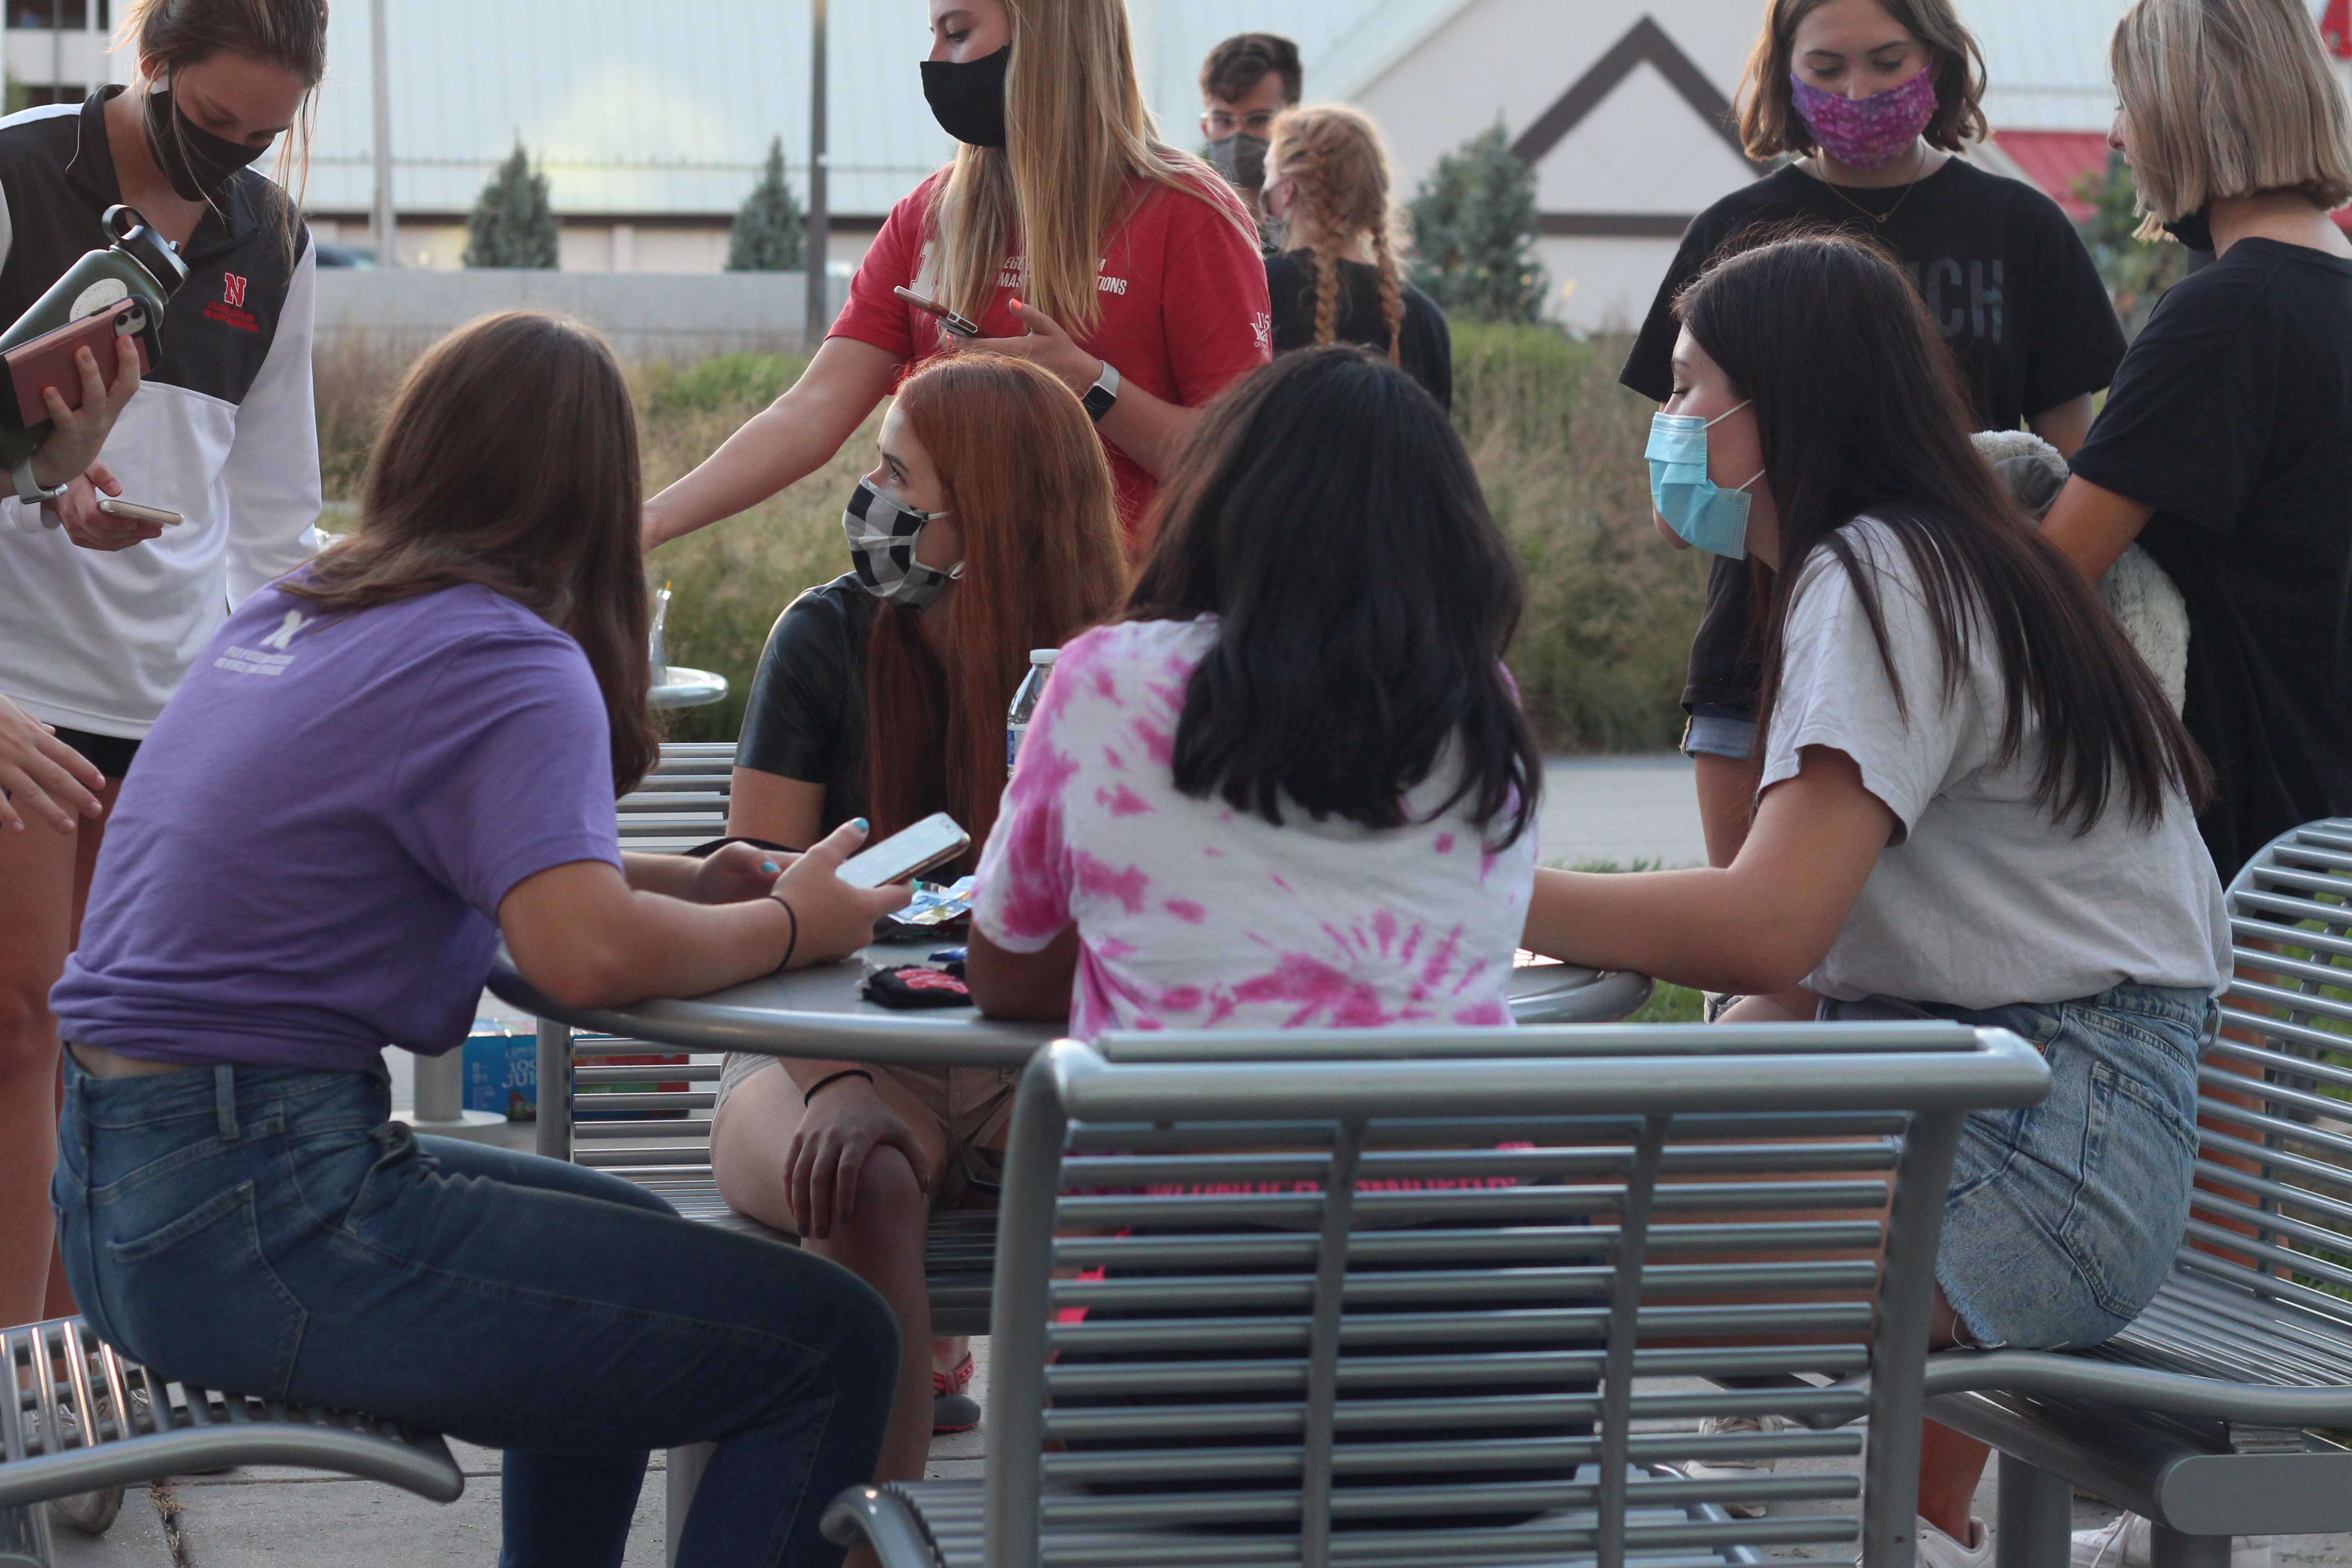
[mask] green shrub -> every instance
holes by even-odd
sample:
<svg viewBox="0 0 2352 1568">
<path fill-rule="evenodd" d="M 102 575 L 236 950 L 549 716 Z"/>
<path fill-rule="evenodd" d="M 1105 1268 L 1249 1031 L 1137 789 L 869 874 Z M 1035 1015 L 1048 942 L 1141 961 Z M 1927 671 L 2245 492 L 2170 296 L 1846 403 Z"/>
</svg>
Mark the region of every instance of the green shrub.
<svg viewBox="0 0 2352 1568">
<path fill-rule="evenodd" d="M 803 262 L 804 216 L 785 178 L 782 138 L 774 137 L 761 177 L 731 225 L 727 270 L 799 270 Z"/>
<path fill-rule="evenodd" d="M 1704 602 L 1705 559 L 1664 546 L 1651 529 L 1643 448 L 1651 405 L 1613 381 L 1627 345 L 1623 339 L 1571 340 L 1553 327 L 1463 323 L 1455 326 L 1455 416 L 1495 513 L 1527 563 L 1528 605 L 1508 659 L 1541 741 L 1552 751 L 1655 751 L 1671 745 L 1682 721 L 1677 704 L 1691 637 Z M 824 469 L 739 517 L 666 546 L 648 561 L 653 578 L 674 587 L 667 643 L 675 663 L 721 672 L 731 683 L 726 703 L 674 716 L 674 739 L 724 740 L 736 736 L 756 662 L 772 621 L 803 588 L 831 580 L 848 566 L 838 518 L 857 478 L 872 465 L 878 412 Z M 703 459 L 800 374 L 803 361 L 787 354 L 725 353 L 684 365 L 634 365 L 647 493 L 668 484 Z M 321 343 L 316 364 L 322 466 L 331 500 L 356 500 L 368 447 L 407 356 L 371 350 L 356 337 Z"/>
<path fill-rule="evenodd" d="M 1450 313 L 1485 321 L 1532 322 L 1537 320 L 1549 285 L 1533 251 L 1538 217 L 1535 172 L 1511 153 L 1500 123 L 1441 158 L 1410 204 L 1414 237 L 1412 279 Z"/>
<path fill-rule="evenodd" d="M 558 266 L 559 225 L 551 210 L 548 180 L 543 173 L 533 168 L 519 136 L 512 153 L 481 191 L 468 218 L 468 242 L 462 258 L 464 267 L 551 269 Z"/>
</svg>

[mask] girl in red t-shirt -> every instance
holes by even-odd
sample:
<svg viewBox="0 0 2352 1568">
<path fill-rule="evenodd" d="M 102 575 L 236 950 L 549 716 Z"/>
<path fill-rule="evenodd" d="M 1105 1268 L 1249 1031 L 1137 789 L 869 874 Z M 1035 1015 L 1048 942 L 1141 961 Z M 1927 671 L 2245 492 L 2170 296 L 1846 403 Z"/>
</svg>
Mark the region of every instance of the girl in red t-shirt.
<svg viewBox="0 0 2352 1568">
<path fill-rule="evenodd" d="M 1270 357 L 1271 311 L 1255 226 L 1236 196 L 1204 163 L 1154 140 L 1138 84 L 1123 0 L 929 0 L 934 45 L 922 68 L 926 96 L 941 125 L 962 144 L 953 163 L 897 205 L 858 270 L 845 310 L 796 384 L 645 509 L 645 543 L 654 546 L 752 506 L 826 463 L 914 363 L 958 346 L 939 320 L 893 293 L 905 286 L 978 324 L 979 343 L 1038 363 L 1087 402 L 1109 456 L 1129 538 L 1211 396 Z"/>
</svg>

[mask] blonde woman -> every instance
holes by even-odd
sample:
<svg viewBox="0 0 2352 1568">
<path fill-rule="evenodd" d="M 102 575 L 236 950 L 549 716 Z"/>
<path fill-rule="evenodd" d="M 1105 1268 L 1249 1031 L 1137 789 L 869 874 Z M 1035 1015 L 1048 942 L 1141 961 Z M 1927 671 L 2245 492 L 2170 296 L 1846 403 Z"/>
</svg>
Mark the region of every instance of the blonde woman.
<svg viewBox="0 0 2352 1568">
<path fill-rule="evenodd" d="M 1452 391 L 1450 335 L 1445 317 L 1435 302 L 1403 280 L 1392 249 L 1389 163 L 1379 131 L 1369 118 L 1350 107 L 1328 105 L 1287 110 L 1274 122 L 1264 203 L 1283 236 L 1283 250 L 1265 262 L 1276 353 L 1339 341 L 1382 351 L 1449 409 Z"/>
<path fill-rule="evenodd" d="M 1269 357 L 1271 323 L 1255 223 L 1230 187 L 1202 163 L 1160 142 L 1139 93 L 1124 0 L 929 0 L 933 46 L 922 67 L 925 94 L 940 126 L 961 143 L 954 162 L 898 204 L 860 266 L 846 307 L 800 381 L 691 473 L 654 498 L 645 510 L 645 540 L 649 548 L 747 509 L 828 461 L 913 363 L 968 342 L 1028 359 L 1055 374 L 1084 400 L 1108 451 L 1129 540 L 1208 399 Z M 902 286 L 978 325 L 977 340 L 951 335 L 944 321 L 894 293 Z"/>
<path fill-rule="evenodd" d="M 2311 16 L 2299 0 L 2142 0 L 2119 23 L 2110 57 L 2120 105 L 2110 140 L 2133 167 L 2150 238 L 2167 229 L 2218 258 L 2167 293 L 2132 347 L 2047 523 L 2047 537 L 2095 579 L 2136 540 L 2179 585 L 2190 616 L 2184 720 L 2213 764 L 2217 794 L 2200 821 L 2215 864 L 2226 879 L 2276 835 L 2302 822 L 2352 810 L 2352 650 L 2344 635 L 2352 549 L 2352 244 L 2327 214 L 2352 197 L 2352 118 Z"/>
</svg>

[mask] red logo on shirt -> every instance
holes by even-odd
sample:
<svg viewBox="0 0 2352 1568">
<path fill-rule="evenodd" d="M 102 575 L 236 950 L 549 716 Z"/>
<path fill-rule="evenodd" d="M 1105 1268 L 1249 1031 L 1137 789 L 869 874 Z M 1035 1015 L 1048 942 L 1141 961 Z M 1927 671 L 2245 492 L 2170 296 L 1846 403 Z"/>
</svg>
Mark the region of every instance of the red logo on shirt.
<svg viewBox="0 0 2352 1568">
<path fill-rule="evenodd" d="M 249 279 L 245 276 L 224 273 L 221 300 L 206 303 L 203 313 L 205 319 L 219 321 L 247 332 L 259 332 L 259 323 L 251 313 L 242 308 L 246 300 Z"/>
</svg>

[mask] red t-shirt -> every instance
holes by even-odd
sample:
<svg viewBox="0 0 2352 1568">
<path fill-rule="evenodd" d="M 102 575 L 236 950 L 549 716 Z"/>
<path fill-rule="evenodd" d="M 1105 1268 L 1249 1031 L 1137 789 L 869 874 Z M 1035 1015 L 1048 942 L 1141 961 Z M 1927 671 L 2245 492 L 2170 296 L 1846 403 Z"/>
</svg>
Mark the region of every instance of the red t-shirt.
<svg viewBox="0 0 2352 1568">
<path fill-rule="evenodd" d="M 1220 179 L 1202 181 L 1209 200 L 1150 183 L 1136 209 L 1108 236 L 1097 284 L 1101 310 L 1093 332 L 1073 336 L 1089 353 L 1116 367 L 1125 383 L 1181 405 L 1197 407 L 1271 357 L 1271 315 L 1265 266 L 1259 249 L 1227 215 L 1247 219 L 1237 199 Z M 917 287 L 926 248 L 924 232 L 931 202 L 946 176 L 944 170 L 897 204 L 855 276 L 848 300 L 830 333 L 874 344 L 910 364 L 952 348 L 956 342 L 932 317 L 894 296 L 895 286 Z M 1131 541 L 1158 483 L 1115 444 L 1106 439 L 1123 523 Z M 977 321 L 984 337 L 1021 336 L 1026 331 L 1009 308 L 1020 284 L 1016 268 L 1007 267 Z"/>
</svg>

